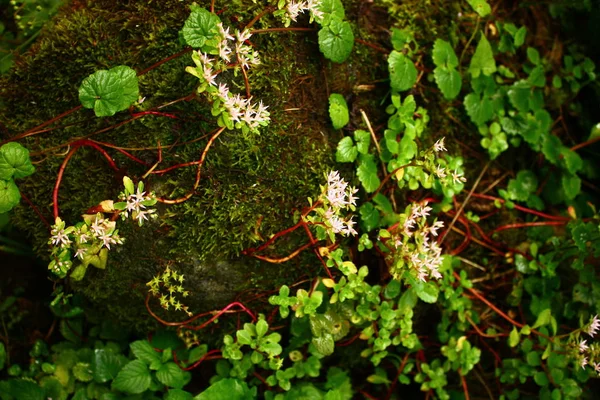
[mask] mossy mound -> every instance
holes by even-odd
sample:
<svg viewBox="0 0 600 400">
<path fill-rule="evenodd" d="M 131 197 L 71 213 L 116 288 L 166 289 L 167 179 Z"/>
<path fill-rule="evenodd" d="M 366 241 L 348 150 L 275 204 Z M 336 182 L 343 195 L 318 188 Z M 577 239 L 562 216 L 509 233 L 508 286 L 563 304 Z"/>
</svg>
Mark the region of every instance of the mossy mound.
<svg viewBox="0 0 600 400">
<path fill-rule="evenodd" d="M 126 324 L 143 329 L 154 322 L 144 310 L 145 283 L 168 265 L 186 276 L 186 286 L 193 294 L 186 302 L 194 312 L 222 307 L 238 293 L 256 288 L 275 288 L 321 267 L 309 253 L 286 264 L 284 268 L 240 256 L 242 249 L 258 245 L 271 235 L 294 224 L 294 212 L 306 206 L 306 197 L 317 197 L 324 173 L 333 167 L 333 149 L 340 137 L 330 126 L 327 110 L 329 90 L 344 93 L 352 103 L 351 93 L 358 84 L 375 80 L 384 61 L 365 48 L 356 48 L 349 62 L 338 67 L 325 62 L 319 51 L 315 32 L 285 32 L 256 35 L 250 41 L 260 52 L 262 64 L 249 73 L 253 97 L 269 105 L 272 122 L 256 136 L 247 137 L 236 131 L 226 131 L 211 149 L 203 168 L 203 180 L 192 198 L 180 205 L 158 205 L 160 218 L 140 227 L 126 221 L 118 226 L 127 243 L 110 252 L 107 270 L 89 269 L 83 282 L 72 282 L 73 288 Z M 157 144 L 163 146 L 161 168 L 198 159 L 208 140 L 207 134 L 217 125 L 203 96 L 192 97 L 198 80 L 183 70 L 193 63 L 178 34 L 189 13 L 188 4 L 173 0 L 158 3 L 73 0 L 48 24 L 33 47 L 16 61 L 16 67 L 0 79 L 0 138 L 7 139 L 39 125 L 79 105 L 78 86 L 84 78 L 95 71 L 125 64 L 141 72 L 175 54 L 184 53 L 139 76 L 140 92 L 146 101 L 110 118 L 96 118 L 91 110 L 78 110 L 20 142 L 30 148 L 36 167 L 36 174 L 20 183 L 20 189 L 51 223 L 52 192 L 58 171 L 71 142 L 83 136 L 129 150 L 150 166 L 157 161 Z M 117 198 L 125 174 L 137 181 L 148 169 L 107 148 L 121 170 L 115 174 L 100 154 L 92 149 L 82 147 L 72 158 L 63 177 L 59 196 L 60 216 L 73 225 L 84 211 L 103 200 Z M 38 257 L 48 259 L 48 229 L 27 204 L 23 203 L 12 211 L 12 224 L 30 235 Z M 189 166 L 164 175 L 150 175 L 144 182 L 159 195 L 176 198 L 191 190 L 197 169 Z M 262 5 L 231 3 L 219 14 L 224 24 L 240 29 L 263 9 Z M 282 256 L 306 242 L 300 233 L 280 241 L 274 251 Z M 161 110 L 177 118 L 149 115 L 121 124 L 131 118 L 129 114 L 168 104 Z M 261 19 L 253 28 L 266 28 L 280 24 L 267 16 Z M 353 2 L 346 8 L 358 13 L 360 8 Z M 369 107 L 366 96 L 361 96 L 361 107 Z M 243 84 L 231 90 L 243 92 Z M 177 313 L 166 318 L 177 319 Z"/>
</svg>

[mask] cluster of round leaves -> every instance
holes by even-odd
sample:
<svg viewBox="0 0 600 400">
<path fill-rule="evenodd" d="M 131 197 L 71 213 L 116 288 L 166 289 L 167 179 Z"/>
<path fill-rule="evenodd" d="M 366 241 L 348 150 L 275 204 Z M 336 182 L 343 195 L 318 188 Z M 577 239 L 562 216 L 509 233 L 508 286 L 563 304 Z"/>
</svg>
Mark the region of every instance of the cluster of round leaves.
<svg viewBox="0 0 600 400">
<path fill-rule="evenodd" d="M 0 147 L 0 214 L 8 212 L 19 203 L 21 196 L 18 188 L 14 180 L 26 177 L 34 173 L 35 169 L 31 162 L 29 155 L 29 151 L 21 145 L 15 142 L 10 142 Z"/>
</svg>

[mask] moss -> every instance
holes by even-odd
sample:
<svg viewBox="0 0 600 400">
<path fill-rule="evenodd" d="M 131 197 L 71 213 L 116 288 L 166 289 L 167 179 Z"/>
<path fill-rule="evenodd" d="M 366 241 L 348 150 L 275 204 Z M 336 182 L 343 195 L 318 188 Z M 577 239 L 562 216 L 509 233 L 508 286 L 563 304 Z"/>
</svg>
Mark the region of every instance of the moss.
<svg viewBox="0 0 600 400">
<path fill-rule="evenodd" d="M 362 64 L 368 55 L 358 51 L 359 64 L 324 69 L 315 33 L 256 34 L 251 41 L 260 51 L 263 65 L 251 71 L 252 95 L 269 105 L 273 122 L 256 137 L 248 138 L 236 132 L 225 132 L 208 154 L 200 187 L 189 201 L 176 206 L 159 206 L 160 218 L 140 228 L 124 222 L 120 229 L 128 241 L 110 254 L 107 270 L 90 269 L 83 281 L 72 286 L 120 320 L 142 329 L 153 322 L 143 310 L 144 284 L 168 264 L 184 274 L 194 297 L 188 302 L 197 312 L 218 307 L 230 301 L 236 293 L 257 287 L 274 288 L 320 266 L 309 253 L 283 268 L 239 257 L 242 249 L 257 245 L 272 234 L 293 224 L 294 211 L 306 206 L 306 197 L 317 196 L 324 172 L 333 167 L 332 148 L 340 138 L 330 130 L 327 112 L 327 83 L 335 74 L 341 82 L 346 77 L 374 77 L 368 65 Z M 84 77 L 97 70 L 124 64 L 140 71 L 184 49 L 177 34 L 190 11 L 178 0 L 155 3 L 74 0 L 47 26 L 29 52 L 17 59 L 16 68 L 0 80 L 0 116 L 9 137 L 31 128 L 78 105 L 77 88 Z M 208 108 L 201 96 L 190 101 L 181 101 L 164 109 L 178 119 L 148 116 L 96 135 L 92 138 L 118 146 L 140 148 L 166 144 L 161 167 L 198 159 L 207 139 L 198 139 L 215 127 Z M 90 110 L 81 110 L 60 120 L 58 129 L 32 136 L 22 142 L 30 148 L 36 162 L 37 174 L 21 183 L 21 190 L 50 221 L 52 189 L 69 141 L 128 119 L 126 111 L 110 118 L 95 118 Z M 122 171 L 115 175 L 101 156 L 91 149 L 81 148 L 71 160 L 63 178 L 59 199 L 61 217 L 74 224 L 84 210 L 104 199 L 117 197 L 123 174 L 138 178 L 148 169 L 109 149 Z M 188 53 L 170 61 L 140 77 L 140 92 L 147 100 L 136 108 L 148 109 L 191 94 L 197 81 L 183 70 L 191 61 Z M 47 229 L 24 203 L 13 211 L 13 224 L 30 235 L 38 256 L 48 259 Z M 160 195 L 177 196 L 187 192 L 194 182 L 195 166 L 161 176 L 151 175 L 146 184 Z M 239 28 L 257 13 L 257 7 L 239 8 L 232 4 L 221 15 L 222 20 Z M 273 251 L 282 255 L 304 243 L 301 234 L 280 243 Z M 137 156 L 151 165 L 157 160 L 156 150 L 136 151 Z M 260 29 L 277 23 L 266 17 L 255 26 Z M 334 88 L 348 95 L 351 89 L 334 84 Z"/>
</svg>

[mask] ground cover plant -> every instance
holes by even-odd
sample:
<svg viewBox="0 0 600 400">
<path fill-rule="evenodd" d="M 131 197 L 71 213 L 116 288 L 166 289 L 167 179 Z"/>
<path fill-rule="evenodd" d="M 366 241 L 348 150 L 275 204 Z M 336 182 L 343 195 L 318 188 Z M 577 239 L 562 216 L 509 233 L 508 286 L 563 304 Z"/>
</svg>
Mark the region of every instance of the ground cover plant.
<svg viewBox="0 0 600 400">
<path fill-rule="evenodd" d="M 593 2 L 521 4 L 505 1 L 470 0 L 461 2 L 316 0 L 161 2 L 68 1 L 58 2 L 12 1 L 0 30 L 0 132 L 0 400 L 67 399 L 392 399 L 415 398 L 466 399 L 593 399 L 600 379 L 600 286 L 597 272 L 600 249 L 597 159 L 600 137 L 596 109 L 599 99 L 595 46 L 570 35 L 577 19 L 594 22 L 600 15 Z"/>
</svg>

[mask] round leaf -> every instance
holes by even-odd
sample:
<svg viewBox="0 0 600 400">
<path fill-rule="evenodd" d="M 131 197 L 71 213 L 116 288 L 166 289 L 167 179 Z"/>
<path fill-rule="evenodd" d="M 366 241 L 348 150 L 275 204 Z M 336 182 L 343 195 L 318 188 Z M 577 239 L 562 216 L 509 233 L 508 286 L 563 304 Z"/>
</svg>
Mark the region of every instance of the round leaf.
<svg viewBox="0 0 600 400">
<path fill-rule="evenodd" d="M 391 53 L 388 59 L 388 67 L 392 89 L 399 91 L 409 90 L 416 82 L 417 75 L 417 71 L 412 61 L 403 54 L 394 50 Z"/>
<path fill-rule="evenodd" d="M 337 63 L 343 63 L 348 57 L 352 50 L 354 42 L 354 36 L 350 24 L 336 17 L 332 17 L 331 23 L 327 26 L 324 26 L 318 33 L 319 48 L 326 58 Z"/>
<path fill-rule="evenodd" d="M 150 371 L 144 362 L 140 360 L 133 360 L 126 365 L 119 373 L 112 383 L 112 388 L 126 393 L 136 394 L 144 392 L 150 387 L 151 379 Z"/>
<path fill-rule="evenodd" d="M 105 70 L 100 70 L 84 79 L 79 89 L 79 98 L 83 106 L 87 108 L 93 108 L 97 117 L 110 116 L 121 110 L 121 106 L 123 102 L 124 91 L 117 75 Z"/>
<path fill-rule="evenodd" d="M 334 129 L 340 129 L 347 125 L 349 121 L 349 116 L 348 107 L 346 102 L 344 98 L 341 94 L 334 93 L 329 96 L 329 113 Z"/>
<path fill-rule="evenodd" d="M 447 100 L 451 100 L 455 98 L 459 93 L 461 89 L 462 83 L 461 75 L 455 68 L 449 69 L 439 67 L 434 70 L 434 77 L 437 84 L 442 93 Z"/>
<path fill-rule="evenodd" d="M 210 40 L 216 37 L 220 33 L 217 26 L 221 21 L 217 15 L 197 6 L 192 6 L 192 12 L 186 21 L 182 30 L 183 36 L 187 44 L 195 48 L 201 48 L 205 51 L 207 51 L 209 46 L 206 46 Z"/>
<path fill-rule="evenodd" d="M 17 179 L 31 175 L 35 170 L 34 166 L 31 163 L 29 156 L 29 151 L 24 147 L 18 143 L 14 142 L 10 142 L 0 147 L 0 180 L 8 180 L 13 177 Z"/>
<path fill-rule="evenodd" d="M 173 361 L 168 363 L 164 364 L 157 370 L 156 374 L 156 378 L 162 383 L 167 386 L 175 388 L 180 389 L 184 386 L 185 382 L 185 374 Z"/>
<path fill-rule="evenodd" d="M 0 213 L 4 213 L 9 211 L 20 202 L 20 193 L 17 186 L 12 179 L 6 181 L 4 180 L 0 180 Z"/>
</svg>

